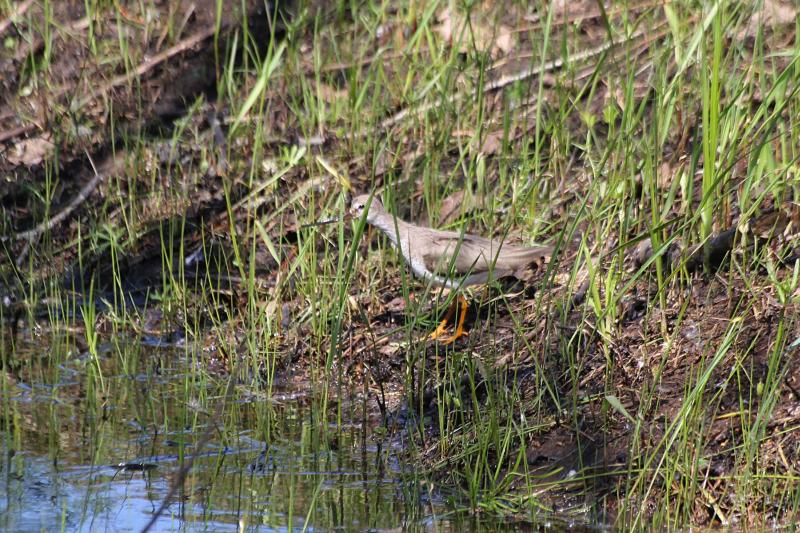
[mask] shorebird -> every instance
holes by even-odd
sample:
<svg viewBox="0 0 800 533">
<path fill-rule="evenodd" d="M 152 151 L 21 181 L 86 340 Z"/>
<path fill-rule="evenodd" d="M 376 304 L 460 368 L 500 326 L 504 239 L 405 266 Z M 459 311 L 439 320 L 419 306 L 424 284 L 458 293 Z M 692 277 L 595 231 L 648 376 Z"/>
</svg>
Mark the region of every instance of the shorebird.
<svg viewBox="0 0 800 533">
<path fill-rule="evenodd" d="M 513 245 L 498 239 L 490 239 L 470 234 L 432 229 L 412 224 L 396 217 L 387 211 L 377 198 L 365 194 L 354 198 L 346 218 L 355 219 L 365 216 L 366 222 L 383 232 L 399 252 L 414 274 L 433 285 L 457 290 L 470 285 L 486 284 L 492 280 L 510 276 L 519 278 L 521 273 L 533 264 L 541 261 L 552 255 L 552 246 L 529 247 Z M 455 333 L 439 341 L 448 344 L 467 334 L 463 327 L 467 306 L 466 298 L 458 295 L 461 308 Z M 447 324 L 456 310 L 455 301 L 437 328 L 428 337 L 437 340 L 446 332 Z"/>
</svg>

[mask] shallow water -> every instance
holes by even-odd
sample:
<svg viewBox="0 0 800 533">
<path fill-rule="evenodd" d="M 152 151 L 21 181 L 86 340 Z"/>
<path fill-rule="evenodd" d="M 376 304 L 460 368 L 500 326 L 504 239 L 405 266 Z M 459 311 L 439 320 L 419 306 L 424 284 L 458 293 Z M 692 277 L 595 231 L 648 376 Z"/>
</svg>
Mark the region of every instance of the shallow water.
<svg viewBox="0 0 800 533">
<path fill-rule="evenodd" d="M 38 346 L 33 342 L 4 353 L 0 413 L 0 476 L 0 529 L 7 531 L 139 531 L 149 522 L 168 495 L 175 476 L 189 456 L 195 456 L 191 470 L 164 513 L 155 522 L 152 531 L 404 530 L 504 529 L 512 524 L 479 522 L 462 513 L 454 513 L 437 492 L 401 461 L 402 436 L 386 437 L 364 403 L 353 402 L 337 409 L 322 410 L 313 386 L 283 386 L 265 390 L 251 384 L 238 384 L 228 391 L 224 378 L 199 371 L 198 356 L 184 349 L 164 349 L 129 343 L 121 336 L 94 357 L 77 350 L 68 338 Z"/>
</svg>

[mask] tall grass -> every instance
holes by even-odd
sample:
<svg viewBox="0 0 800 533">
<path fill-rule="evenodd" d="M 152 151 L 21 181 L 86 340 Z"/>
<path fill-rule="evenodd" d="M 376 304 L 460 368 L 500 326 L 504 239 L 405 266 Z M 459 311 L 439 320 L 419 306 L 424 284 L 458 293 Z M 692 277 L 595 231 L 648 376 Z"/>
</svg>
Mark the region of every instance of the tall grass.
<svg viewBox="0 0 800 533">
<path fill-rule="evenodd" d="M 224 468 L 223 445 L 256 436 L 269 447 L 283 434 L 276 380 L 308 377 L 314 389 L 300 439 L 306 450 L 330 450 L 348 439 L 353 420 L 373 412 L 389 380 L 401 385 L 409 422 L 402 435 L 414 478 L 450 488 L 455 505 L 490 513 L 535 516 L 565 508 L 567 516 L 629 528 L 681 528 L 694 523 L 723 525 L 752 518 L 751 499 L 763 503 L 757 526 L 797 515 L 798 496 L 793 458 L 776 451 L 798 425 L 775 426 L 776 412 L 783 417 L 796 338 L 798 266 L 781 246 L 792 237 L 783 225 L 751 231 L 761 215 L 796 202 L 798 54 L 797 38 L 781 47 L 749 24 L 761 5 L 681 2 L 610 6 L 583 20 L 540 6 L 411 2 L 391 6 L 342 2 L 322 8 L 302 1 L 290 11 L 269 11 L 267 38 L 254 34 L 244 13 L 235 31 L 222 35 L 227 4 L 215 2 L 218 32 L 213 41 L 217 101 L 192 103 L 166 139 L 152 140 L 134 129 L 112 129 L 111 150 L 127 154 L 124 164 L 102 187 L 103 201 L 87 206 L 66 239 L 48 231 L 17 267 L 4 267 L 4 278 L 15 278 L 27 336 L 42 328 L 36 310 L 46 304 L 51 361 L 20 360 L 18 339 L 2 332 L 4 373 L 21 372 L 36 382 L 57 384 L 80 358 L 81 414 L 93 435 L 85 462 L 97 467 L 113 462 L 118 448 L 101 439 L 122 439 L 107 412 L 120 404 L 137 411 L 136 421 L 178 441 L 177 463 L 184 461 L 195 436 L 210 425 L 219 427 L 218 478 L 209 498 L 228 498 L 245 484 Z M 497 287 L 472 294 L 482 307 L 469 338 L 449 347 L 423 340 L 456 294 L 443 294 L 411 276 L 389 244 L 359 221 L 324 227 L 303 227 L 304 223 L 343 214 L 353 192 L 378 193 L 396 216 L 456 230 L 556 245 L 557 253 L 537 274 L 534 296 L 506 296 Z M 161 27 L 146 18 L 140 26 L 114 4 L 88 2 L 85 47 L 104 72 L 133 72 L 144 56 L 132 34 L 152 45 L 156 34 L 172 45 L 194 27 L 171 11 Z M 30 55 L 19 93 L 40 87 L 57 61 L 53 43 L 62 37 L 50 2 L 27 14 L 22 29 L 44 39 L 43 53 Z M 290 503 L 285 522 L 312 526 L 328 487 L 305 481 L 297 463 L 286 479 L 258 480 L 257 494 L 279 489 Z M 155 250 L 161 267 L 141 309 L 130 305 L 129 261 L 144 250 Z M 30 217 L 48 220 L 65 178 L 57 161 L 31 186 Z M 184 338 L 175 353 L 146 355 L 122 340 L 160 338 L 141 323 L 153 316 Z M 153 387 L 165 367 L 182 377 L 145 401 L 123 376 L 141 375 Z M 77 266 L 81 283 L 68 289 L 40 269 L 60 258 Z M 735 246 L 721 265 L 711 260 L 716 235 L 736 229 Z M 496 90 L 488 82 L 523 70 L 542 71 Z M 376 318 L 397 297 L 404 311 L 396 324 Z M 4 402 L 5 428 L 18 427 L 19 410 Z M 223 126 L 210 133 L 206 118 L 213 107 Z M 195 210 L 199 190 L 209 190 L 216 199 Z M 18 430 L 3 434 L 7 446 L 23 446 Z M 688 266 L 698 246 L 703 256 L 700 272 Z M 227 396 L 221 375 L 233 375 L 237 387 Z M 442 214 L 456 193 L 463 193 L 453 215 Z M 635 249 L 649 242 L 650 253 L 637 260 Z M 4 379 L 3 398 L 16 390 Z M 49 453 L 60 454 L 55 432 Z M 54 409 L 54 427 L 67 415 Z M 498 41 L 508 31 L 510 49 Z M 258 497 L 245 502 L 256 513 Z"/>
</svg>

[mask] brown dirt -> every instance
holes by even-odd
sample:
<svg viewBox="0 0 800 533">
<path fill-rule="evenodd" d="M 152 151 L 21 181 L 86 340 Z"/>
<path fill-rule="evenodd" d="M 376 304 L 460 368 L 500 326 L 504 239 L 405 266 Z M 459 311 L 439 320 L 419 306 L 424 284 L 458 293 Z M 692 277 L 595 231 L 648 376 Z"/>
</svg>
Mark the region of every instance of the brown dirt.
<svg viewBox="0 0 800 533">
<path fill-rule="evenodd" d="M 221 192 L 226 179 L 239 199 L 247 192 L 240 176 L 248 161 L 225 161 L 216 118 L 227 114 L 215 101 L 216 72 L 213 40 L 198 38 L 214 26 L 214 0 L 176 3 L 177 20 L 186 20 L 179 36 L 138 35 L 137 12 L 131 10 L 128 21 L 86 21 L 81 2 L 53 2 L 53 18 L 62 25 L 55 40 L 48 79 L 22 98 L 20 84 L 30 80 L 25 64 L 44 53 L 41 39 L 0 54 L 0 193 L 6 236 L 31 227 L 40 217 L 30 183 L 43 183 L 48 155 L 57 151 L 61 166 L 53 202 L 57 206 L 66 204 L 94 174 L 83 153 L 88 151 L 100 165 L 118 169 L 130 190 L 151 184 L 153 177 L 126 174 L 125 149 L 111 146 L 108 140 L 145 132 L 153 137 L 153 168 L 185 164 L 188 184 L 198 185 L 187 204 L 171 204 L 165 190 L 151 190 L 140 206 L 146 218 L 135 223 L 140 235 L 130 256 L 123 259 L 123 273 L 133 301 L 162 282 L 159 224 L 174 218 L 187 218 L 186 250 L 195 250 L 202 231 L 213 237 L 206 264 L 214 257 L 227 282 L 215 288 L 233 308 L 245 306 L 232 265 L 227 214 Z M 528 462 L 546 473 L 556 464 L 570 470 L 588 466 L 612 473 L 631 460 L 632 437 L 629 422 L 600 401 L 611 387 L 629 413 L 638 413 L 644 391 L 656 389 L 655 401 L 648 400 L 638 444 L 640 450 L 656 445 L 683 405 L 686 390 L 709 356 L 708 346 L 717 346 L 735 312 L 751 301 L 744 328 L 710 378 L 710 384 L 721 383 L 737 368 L 736 386 L 703 395 L 703 401 L 714 402 L 716 416 L 708 421 L 703 455 L 711 458 L 696 475 L 714 479 L 692 513 L 697 524 L 719 524 L 717 509 L 735 508 L 725 475 L 735 470 L 733 450 L 743 441 L 740 397 L 750 397 L 769 372 L 768 359 L 779 338 L 800 338 L 800 325 L 791 318 L 792 331 L 775 331 L 775 318 L 797 316 L 797 305 L 782 306 L 766 284 L 732 275 L 722 259 L 738 251 L 735 239 L 720 239 L 721 258 L 705 272 L 700 260 L 661 310 L 650 287 L 639 283 L 622 302 L 613 342 L 600 336 L 584 298 L 565 301 L 565 295 L 581 291 L 565 285 L 576 246 L 566 242 L 552 269 L 541 269 L 532 284 L 538 290 L 511 300 L 510 309 L 502 305 L 478 307 L 478 315 L 492 313 L 493 331 L 488 332 L 479 316 L 469 340 L 459 342 L 456 349 L 476 355 L 494 375 L 510 375 L 531 397 L 538 392 L 530 369 L 536 364 L 554 379 L 560 398 L 596 399 L 576 402 L 574 413 L 527 413 L 533 419 L 544 420 L 543 429 L 530 435 Z M 411 312 L 401 297 L 399 267 L 396 262 L 376 287 L 358 274 L 352 285 L 351 320 L 343 332 L 342 374 L 353 383 L 366 383 L 377 405 L 388 394 L 390 412 L 401 410 L 408 353 L 420 352 L 432 378 L 421 386 L 432 410 L 437 362 L 443 354 L 433 342 L 410 341 L 402 327 Z M 783 354 L 789 361 L 766 434 L 760 438 L 760 472 L 795 472 L 800 461 L 800 368 L 794 348 Z M 74 251 L 65 245 L 76 239 L 77 220 L 90 220 L 95 202 L 107 201 L 108 185 L 104 183 L 68 220 L 50 231 L 59 253 L 51 263 L 37 266 L 42 282 L 56 275 L 78 290 L 93 276 L 98 276 L 98 294 L 111 291 L 107 257 L 97 255 L 78 273 Z M 132 78 L 121 64 L 94 65 L 82 44 L 91 25 L 98 41 L 116 40 L 120 26 L 140 45 L 131 54 L 138 65 L 197 36 L 199 41 Z M 305 303 L 288 298 L 280 312 L 285 329 L 282 342 L 284 380 L 299 378 L 326 354 L 305 341 L 308 332 L 291 324 Z M 195 149 L 173 154 L 167 141 L 175 122 L 200 95 L 204 96 L 203 113 L 192 114 L 189 127 L 203 135 Z M 4 241 L 3 294 L 19 294 L 14 265 L 30 253 L 25 241 Z M 255 250 L 266 294 L 286 272 L 264 249 Z M 288 214 L 282 226 L 267 228 L 287 258 L 294 252 L 294 220 Z M 275 106 L 273 146 L 297 135 L 288 125 L 288 109 Z M 772 228 L 778 223 L 796 220 L 796 211 L 777 205 L 752 224 Z M 624 471 L 593 488 L 593 497 L 624 492 Z M 581 197 L 580 176 L 565 188 L 561 210 Z M 224 13 L 223 35 L 230 36 L 242 17 L 233 9 Z M 284 200 L 299 190 L 307 176 L 287 176 Z M 527 345 L 518 338 L 510 313 L 524 318 Z M 207 168 L 200 165 L 202 144 L 217 147 Z M 263 21 L 260 1 L 250 1 L 249 22 Z M 640 257 L 630 253 L 631 270 L 650 257 L 645 245 Z M 762 500 L 754 499 L 754 513 L 770 514 Z M 580 389 L 571 390 L 569 372 L 577 372 Z M 364 261 L 372 257 L 367 237 L 361 246 Z M 384 161 L 376 171 L 378 179 L 389 166 L 403 163 Z M 219 354 L 214 359 L 222 370 L 231 354 Z M 749 412 L 756 412 L 764 398 L 753 397 Z M 606 382 L 608 361 L 614 365 L 613 383 Z M 162 18 L 168 16 L 167 2 L 156 4 Z M 686 259 L 692 250 L 677 251 L 670 257 Z M 615 515 L 615 498 L 608 498 L 608 515 Z M 683 146 L 679 137 L 673 144 L 677 160 Z M 223 39 L 216 45 L 223 53 L 229 44 Z M 236 150 L 249 154 L 249 146 L 236 146 Z M 679 326 L 680 336 L 667 339 Z M 387 295 L 376 302 L 372 294 Z"/>
</svg>

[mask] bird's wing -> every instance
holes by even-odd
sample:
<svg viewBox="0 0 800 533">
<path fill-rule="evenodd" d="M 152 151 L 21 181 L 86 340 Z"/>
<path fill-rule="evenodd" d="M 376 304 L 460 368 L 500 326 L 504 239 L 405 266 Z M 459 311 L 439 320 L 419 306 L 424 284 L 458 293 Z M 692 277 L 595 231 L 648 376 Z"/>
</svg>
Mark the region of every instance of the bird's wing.
<svg viewBox="0 0 800 533">
<path fill-rule="evenodd" d="M 432 272 L 447 275 L 451 273 L 461 275 L 487 272 L 492 266 L 500 244 L 495 241 L 481 237 L 466 234 L 462 235 L 454 232 L 443 233 L 434 237 L 427 243 L 426 252 L 423 256 L 426 267 Z"/>
<path fill-rule="evenodd" d="M 454 274 L 475 276 L 488 278 L 489 271 L 493 271 L 493 278 L 511 274 L 542 258 L 551 255 L 552 247 L 524 247 L 504 244 L 500 241 L 467 234 L 462 235 L 454 232 L 443 232 L 431 239 L 427 250 L 423 257 L 426 267 L 429 271 L 445 275 Z M 452 257 L 457 253 L 454 261 Z"/>
</svg>

